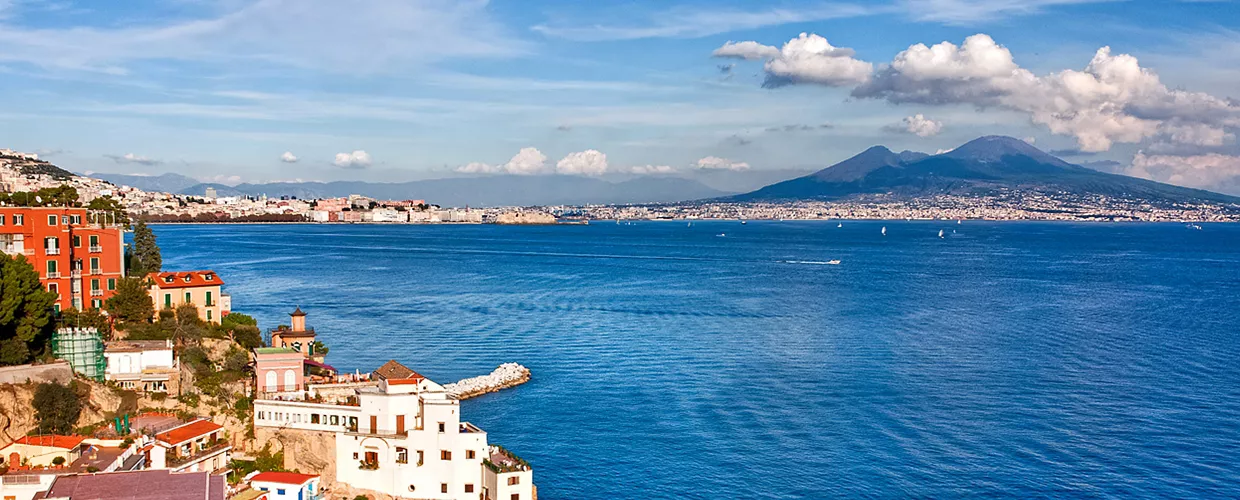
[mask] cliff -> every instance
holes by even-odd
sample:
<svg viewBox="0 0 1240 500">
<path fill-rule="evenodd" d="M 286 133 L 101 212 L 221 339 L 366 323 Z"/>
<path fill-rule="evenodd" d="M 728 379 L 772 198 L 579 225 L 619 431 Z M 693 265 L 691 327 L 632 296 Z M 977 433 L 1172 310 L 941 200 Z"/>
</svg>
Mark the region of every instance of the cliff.
<svg viewBox="0 0 1240 500">
<path fill-rule="evenodd" d="M 557 219 L 553 216 L 544 212 L 530 211 L 514 212 L 505 212 L 498 216 L 495 221 L 496 224 L 514 225 L 537 224 L 555 224 Z"/>
</svg>

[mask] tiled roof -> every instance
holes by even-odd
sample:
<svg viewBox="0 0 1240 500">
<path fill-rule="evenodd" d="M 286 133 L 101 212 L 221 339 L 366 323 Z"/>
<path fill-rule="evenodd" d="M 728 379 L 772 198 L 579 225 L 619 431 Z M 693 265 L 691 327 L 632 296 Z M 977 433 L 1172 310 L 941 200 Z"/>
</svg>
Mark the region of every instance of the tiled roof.
<svg viewBox="0 0 1240 500">
<path fill-rule="evenodd" d="M 262 472 L 251 478 L 251 482 L 267 482 L 292 485 L 301 485 L 320 476 L 316 475 L 312 475 L 287 472 Z"/>
<path fill-rule="evenodd" d="M 208 420 L 203 419 L 199 419 L 183 425 L 169 430 L 156 435 L 156 439 L 174 446 L 210 433 L 223 429 L 223 427 Z"/>
<path fill-rule="evenodd" d="M 224 285 L 223 280 L 214 271 L 208 270 L 201 270 L 197 271 L 171 272 L 149 273 L 148 278 L 154 281 L 157 287 L 164 289 L 186 288 Z"/>
<path fill-rule="evenodd" d="M 373 372 L 377 378 L 386 380 L 401 379 L 424 378 L 418 373 L 399 363 L 394 360 L 390 360 Z"/>
<path fill-rule="evenodd" d="M 20 444 L 68 449 L 76 448 L 86 438 L 85 436 L 65 435 L 41 435 L 37 436 L 24 436 L 15 441 L 15 444 Z"/>
<path fill-rule="evenodd" d="M 225 500 L 226 490 L 222 476 L 213 477 L 207 472 L 171 472 L 167 470 L 146 470 L 140 471 L 71 475 L 58 477 L 43 498 L 60 498 L 98 500 L 175 500 L 184 499 Z"/>
</svg>

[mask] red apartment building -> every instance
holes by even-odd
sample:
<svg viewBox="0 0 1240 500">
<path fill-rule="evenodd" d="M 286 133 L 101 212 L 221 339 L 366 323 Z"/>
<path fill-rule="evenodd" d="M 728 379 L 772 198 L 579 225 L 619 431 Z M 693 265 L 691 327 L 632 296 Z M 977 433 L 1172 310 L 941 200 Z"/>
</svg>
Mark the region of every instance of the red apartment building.
<svg viewBox="0 0 1240 500">
<path fill-rule="evenodd" d="M 60 295 L 54 307 L 58 311 L 70 308 L 82 309 L 102 308 L 104 303 L 114 292 L 117 283 L 124 275 L 124 241 L 123 230 L 119 225 L 92 223 L 86 208 L 42 207 L 0 207 L 0 251 L 10 255 L 24 255 L 38 273 L 42 282 L 47 289 Z"/>
</svg>

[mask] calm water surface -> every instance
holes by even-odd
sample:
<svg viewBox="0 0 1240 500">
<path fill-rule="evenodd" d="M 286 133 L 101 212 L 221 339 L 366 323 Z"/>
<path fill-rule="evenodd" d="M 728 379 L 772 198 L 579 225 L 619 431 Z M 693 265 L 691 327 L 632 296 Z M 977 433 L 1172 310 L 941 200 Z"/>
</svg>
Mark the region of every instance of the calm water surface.
<svg viewBox="0 0 1240 500">
<path fill-rule="evenodd" d="M 274 225 L 156 226 L 166 269 L 212 268 L 222 274 L 236 310 L 256 316 L 265 329 L 287 321 L 287 312 L 300 305 L 331 350 L 328 361 L 341 370 L 369 370 L 393 358 L 442 383 L 484 373 L 510 360 L 530 366 L 535 378 L 524 386 L 461 403 L 465 417 L 534 465 L 541 498 L 1106 497 L 1238 497 L 1240 488 L 1240 226 L 1208 225 L 1200 232 L 1176 224 L 948 223 L 898 222 L 808 222 L 653 222 L 550 227 Z"/>
</svg>

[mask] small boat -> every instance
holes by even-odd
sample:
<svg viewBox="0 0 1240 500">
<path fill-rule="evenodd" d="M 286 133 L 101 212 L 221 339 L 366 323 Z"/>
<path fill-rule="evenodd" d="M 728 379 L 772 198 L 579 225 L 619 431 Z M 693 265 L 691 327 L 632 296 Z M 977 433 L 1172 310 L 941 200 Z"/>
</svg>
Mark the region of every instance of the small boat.
<svg viewBox="0 0 1240 500">
<path fill-rule="evenodd" d="M 743 220 L 742 220 L 739 222 L 743 225 L 747 224 L 747 221 Z"/>
<path fill-rule="evenodd" d="M 958 219 L 957 222 L 958 226 L 960 224 L 962 224 L 962 220 L 960 219 Z"/>
<path fill-rule="evenodd" d="M 827 261 L 827 264 L 832 265 L 838 265 L 842 262 L 840 260 L 836 259 L 835 260 L 831 260 Z"/>
<path fill-rule="evenodd" d="M 885 225 L 883 228 L 882 226 L 881 233 L 884 237 L 885 236 L 887 232 Z"/>
<path fill-rule="evenodd" d="M 726 233 L 721 233 L 715 236 L 719 237 L 726 237 Z"/>
<path fill-rule="evenodd" d="M 692 227 L 692 222 L 689 222 L 687 225 L 687 227 Z"/>
<path fill-rule="evenodd" d="M 840 224 L 837 224 L 837 228 L 842 228 L 842 223 L 838 223 Z"/>
<path fill-rule="evenodd" d="M 940 230 L 938 234 L 939 239 L 940 238 L 944 238 L 944 231 L 942 230 Z"/>
</svg>

